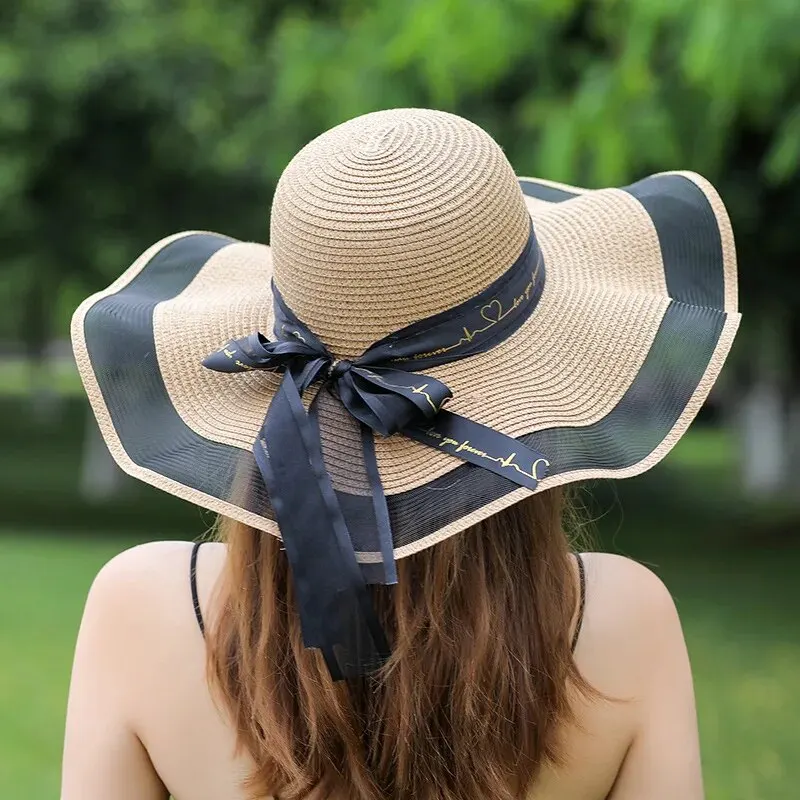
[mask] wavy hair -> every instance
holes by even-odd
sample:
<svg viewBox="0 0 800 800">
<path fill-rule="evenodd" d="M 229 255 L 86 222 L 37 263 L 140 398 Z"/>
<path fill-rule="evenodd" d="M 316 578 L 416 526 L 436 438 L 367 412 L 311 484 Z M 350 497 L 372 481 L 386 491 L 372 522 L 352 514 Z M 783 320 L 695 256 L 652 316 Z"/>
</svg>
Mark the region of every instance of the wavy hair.
<svg viewBox="0 0 800 800">
<path fill-rule="evenodd" d="M 544 763 L 560 763 L 560 728 L 573 721 L 571 689 L 590 694 L 572 659 L 570 636 L 577 604 L 577 587 L 563 523 L 564 491 L 556 488 L 530 497 L 425 550 L 398 561 L 398 585 L 373 587 L 374 601 L 393 642 L 393 655 L 379 674 L 344 682 L 333 682 L 318 651 L 304 649 L 287 560 L 278 539 L 227 518 L 220 521 L 220 535 L 227 544 L 227 564 L 209 634 L 209 672 L 212 685 L 236 726 L 239 747 L 248 752 L 256 765 L 245 786 L 251 798 L 381 800 L 517 800 L 524 797 Z"/>
</svg>

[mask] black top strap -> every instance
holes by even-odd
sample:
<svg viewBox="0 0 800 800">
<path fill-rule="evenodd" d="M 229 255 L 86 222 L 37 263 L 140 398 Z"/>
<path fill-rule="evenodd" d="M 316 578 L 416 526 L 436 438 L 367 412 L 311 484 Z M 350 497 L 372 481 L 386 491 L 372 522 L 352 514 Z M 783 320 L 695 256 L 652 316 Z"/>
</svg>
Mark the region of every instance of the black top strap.
<svg viewBox="0 0 800 800">
<path fill-rule="evenodd" d="M 580 593 L 578 615 L 575 631 L 573 635 L 571 648 L 573 652 L 576 648 L 583 621 L 586 597 L 586 586 L 585 569 L 583 560 L 579 554 L 575 553 L 579 574 Z"/>
<path fill-rule="evenodd" d="M 194 611 L 197 622 L 201 632 L 205 637 L 205 627 L 198 596 L 197 583 L 197 563 L 198 551 L 203 542 L 196 542 L 193 546 L 190 561 L 190 579 L 191 593 Z"/>
<path fill-rule="evenodd" d="M 199 549 L 203 542 L 195 542 L 192 548 L 190 562 L 190 583 L 193 606 L 196 619 L 201 633 L 205 636 L 205 626 L 199 601 L 197 585 L 197 561 Z M 586 598 L 586 583 L 584 563 L 580 555 L 575 553 L 579 574 L 579 603 L 578 616 L 571 646 L 573 653 L 576 648 L 583 621 Z"/>
</svg>

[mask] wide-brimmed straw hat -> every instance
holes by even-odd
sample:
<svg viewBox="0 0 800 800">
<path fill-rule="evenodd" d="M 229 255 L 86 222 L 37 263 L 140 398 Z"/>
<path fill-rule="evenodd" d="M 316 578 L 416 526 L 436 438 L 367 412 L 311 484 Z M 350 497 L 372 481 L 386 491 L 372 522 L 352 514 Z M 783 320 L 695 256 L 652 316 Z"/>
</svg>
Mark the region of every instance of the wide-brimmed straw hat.
<svg viewBox="0 0 800 800">
<path fill-rule="evenodd" d="M 298 469 L 320 469 L 303 449 L 308 433 L 297 414 L 296 390 L 315 424 L 308 429 L 320 438 L 325 470 L 350 528 L 367 527 L 388 513 L 394 558 L 403 558 L 464 529 L 532 493 L 585 478 L 628 478 L 654 466 L 677 443 L 712 388 L 738 329 L 735 246 L 725 207 L 710 183 L 694 173 L 659 173 L 624 188 L 586 190 L 533 178 L 517 178 L 500 148 L 479 126 L 447 113 L 417 109 L 386 110 L 353 119 L 314 139 L 291 162 L 279 180 L 271 215 L 271 246 L 238 241 L 216 233 L 182 232 L 150 246 L 109 288 L 89 298 L 77 310 L 71 327 L 78 367 L 108 448 L 125 471 L 167 492 L 275 535 L 280 534 L 268 470 L 288 479 L 276 458 L 304 462 Z M 350 535 L 361 564 L 385 563 L 391 556 L 370 533 Z M 382 510 L 372 501 L 366 527 L 353 509 L 367 497 L 374 501 L 377 479 L 386 499 Z M 279 455 L 272 451 L 275 429 L 284 431 Z M 296 389 L 279 389 L 292 371 Z M 272 405 L 277 422 L 265 426 L 265 416 Z M 300 501 L 291 497 L 284 514 L 293 513 Z M 375 342 L 377 356 L 358 360 Z M 299 365 L 317 364 L 298 379 Z M 293 413 L 299 429 L 285 433 Z M 369 469 L 372 447 L 378 476 Z"/>
</svg>

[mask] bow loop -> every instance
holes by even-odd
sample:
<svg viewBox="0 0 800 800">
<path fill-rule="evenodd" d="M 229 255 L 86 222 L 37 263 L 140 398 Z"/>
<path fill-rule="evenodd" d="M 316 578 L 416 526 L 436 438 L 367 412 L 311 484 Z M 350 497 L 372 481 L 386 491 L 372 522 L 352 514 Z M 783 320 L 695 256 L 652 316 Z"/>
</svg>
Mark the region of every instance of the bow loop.
<svg viewBox="0 0 800 800">
<path fill-rule="evenodd" d="M 202 365 L 211 370 L 226 373 L 235 373 L 256 370 L 282 372 L 293 365 L 298 360 L 304 362 L 320 355 L 314 348 L 298 339 L 271 341 L 258 331 L 245 337 L 232 340 L 203 360 Z"/>
<path fill-rule="evenodd" d="M 362 419 L 371 428 L 384 436 L 389 436 L 413 425 L 423 425 L 434 417 L 453 394 L 445 384 L 429 376 L 385 367 L 364 367 L 356 366 L 352 369 L 354 390 L 358 398 L 370 411 L 373 420 Z M 343 400 L 345 406 L 361 420 L 353 402 L 349 404 Z"/>
<path fill-rule="evenodd" d="M 321 343 L 306 341 L 294 331 L 273 342 L 259 332 L 231 341 L 203 361 L 203 366 L 216 371 L 229 373 L 263 370 L 289 374 L 301 395 L 316 381 L 325 381 L 352 416 L 380 435 L 389 436 L 413 425 L 422 425 L 431 420 L 453 395 L 446 385 L 430 376 L 387 367 L 361 365 L 359 360 L 336 359 Z"/>
</svg>

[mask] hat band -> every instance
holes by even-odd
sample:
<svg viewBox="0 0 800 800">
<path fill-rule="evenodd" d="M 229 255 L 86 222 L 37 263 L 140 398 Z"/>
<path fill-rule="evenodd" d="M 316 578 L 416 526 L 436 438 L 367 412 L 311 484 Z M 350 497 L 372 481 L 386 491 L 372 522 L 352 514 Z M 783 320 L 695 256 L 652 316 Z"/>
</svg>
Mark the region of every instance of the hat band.
<svg viewBox="0 0 800 800">
<path fill-rule="evenodd" d="M 513 438 L 442 408 L 453 394 L 443 382 L 416 371 L 484 352 L 510 337 L 530 317 L 544 289 L 545 268 L 532 228 L 525 248 L 515 263 L 484 291 L 464 303 L 399 330 L 373 344 L 353 362 L 338 360 L 287 305 L 274 286 L 275 342 L 258 333 L 230 342 L 204 360 L 206 368 L 229 373 L 266 369 L 283 373 L 283 380 L 270 405 L 252 451 L 267 489 L 292 570 L 305 646 L 321 649 L 334 680 L 366 674 L 385 662 L 390 652 L 386 637 L 372 607 L 366 588 L 367 582 L 393 583 L 397 580 L 388 510 L 375 457 L 373 431 L 385 436 L 400 433 L 533 489 L 547 473 L 548 459 Z M 344 514 L 324 462 L 321 442 L 319 392 L 306 411 L 301 396 L 315 382 L 322 382 L 359 424 L 364 474 L 370 486 L 370 508 Z M 377 535 L 382 561 L 378 564 L 358 565 L 354 543 Z"/>
</svg>

